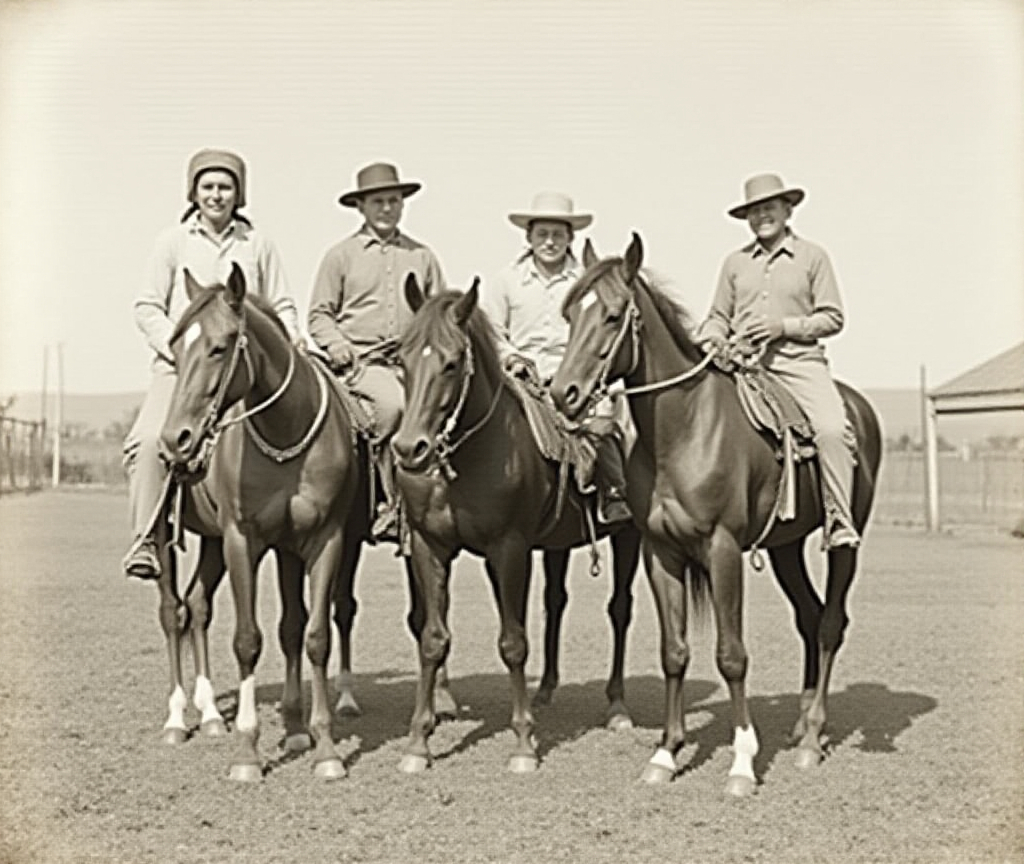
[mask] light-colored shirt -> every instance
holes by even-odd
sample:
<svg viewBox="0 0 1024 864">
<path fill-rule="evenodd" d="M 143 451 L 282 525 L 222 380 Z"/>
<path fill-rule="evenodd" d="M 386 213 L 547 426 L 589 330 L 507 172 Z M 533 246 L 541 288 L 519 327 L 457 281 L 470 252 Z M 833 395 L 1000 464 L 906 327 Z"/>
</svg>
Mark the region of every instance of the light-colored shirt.
<svg viewBox="0 0 1024 864">
<path fill-rule="evenodd" d="M 796 357 L 822 354 L 823 349 L 817 340 L 840 333 L 844 323 L 844 312 L 836 277 L 828 255 L 823 248 L 788 231 L 777 248 L 770 253 L 756 241 L 728 255 L 723 264 L 708 316 L 698 331 L 698 339 L 704 339 L 714 335 L 725 338 L 742 331 L 749 321 L 762 316 L 782 318 L 783 338 L 772 344 L 770 350 L 782 356 Z"/>
<path fill-rule="evenodd" d="M 532 253 L 527 251 L 505 268 L 492 280 L 481 285 L 479 304 L 491 320 L 499 337 L 499 352 L 504 362 L 512 353 L 524 356 L 533 362 L 542 381 L 550 379 L 559 366 L 568 342 L 569 326 L 561 314 L 565 295 L 583 272 L 573 255 L 567 256 L 563 269 L 552 277 L 547 277 L 539 271 Z"/>
<path fill-rule="evenodd" d="M 339 360 L 335 353 L 342 349 L 358 352 L 399 336 L 413 315 L 405 297 L 405 283 L 409 273 L 414 273 L 423 292 L 428 295 L 446 288 L 438 259 L 428 247 L 397 231 L 384 242 L 365 224 L 359 231 L 328 249 L 320 265 L 313 287 L 308 316 L 309 333 L 317 345 Z"/>
<path fill-rule="evenodd" d="M 164 231 L 159 237 L 149 259 L 143 285 L 133 304 L 134 320 L 154 352 L 154 365 L 172 365 L 174 360 L 167 342 L 176 323 L 190 302 L 184 286 L 184 268 L 188 269 L 196 281 L 203 285 L 223 284 L 230 274 L 232 263 L 237 263 L 243 271 L 247 290 L 259 294 L 270 302 L 293 340 L 301 338 L 295 303 L 290 293 L 278 252 L 271 242 L 254 228 L 238 220 L 232 220 L 221 235 L 212 235 L 201 223 L 197 213 L 184 222 Z"/>
</svg>

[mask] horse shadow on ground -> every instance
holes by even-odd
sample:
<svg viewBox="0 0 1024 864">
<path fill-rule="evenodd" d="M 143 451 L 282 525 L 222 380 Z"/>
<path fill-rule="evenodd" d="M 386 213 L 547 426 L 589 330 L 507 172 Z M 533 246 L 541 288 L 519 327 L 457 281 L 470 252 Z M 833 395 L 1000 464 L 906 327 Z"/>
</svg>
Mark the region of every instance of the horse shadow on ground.
<svg viewBox="0 0 1024 864">
<path fill-rule="evenodd" d="M 882 682 L 856 682 L 829 695 L 826 754 L 842 745 L 867 753 L 897 753 L 897 740 L 918 718 L 934 710 L 939 702 L 926 694 L 893 690 Z M 353 675 L 353 688 L 363 713 L 355 717 L 333 715 L 332 737 L 335 742 L 347 742 L 345 760 L 350 767 L 363 757 L 406 738 L 415 701 L 416 675 L 403 671 L 387 670 Z M 455 721 L 460 731 L 434 735 L 431 744 L 435 762 L 453 758 L 510 731 L 511 703 L 508 676 L 500 672 L 457 677 L 449 684 L 460 711 Z M 533 708 L 538 754 L 542 759 L 557 748 L 605 726 L 607 703 L 604 680 L 593 680 L 580 684 L 570 683 L 559 686 L 550 705 Z M 717 750 L 732 743 L 732 708 L 722 683 L 690 678 L 685 682 L 687 748 L 693 748 L 683 772 L 695 771 L 713 758 Z M 793 747 L 789 736 L 799 713 L 799 693 L 748 696 L 749 709 L 759 735 L 760 751 L 754 765 L 759 776 L 767 772 L 780 754 Z M 659 676 L 640 676 L 626 680 L 626 701 L 636 728 L 660 733 L 663 720 L 664 684 Z M 257 688 L 258 703 L 278 703 L 283 685 L 274 683 Z M 223 709 L 231 720 L 231 694 L 223 694 Z M 304 700 L 308 712 L 310 695 L 308 681 L 304 686 Z M 539 681 L 528 680 L 531 698 Z"/>
</svg>

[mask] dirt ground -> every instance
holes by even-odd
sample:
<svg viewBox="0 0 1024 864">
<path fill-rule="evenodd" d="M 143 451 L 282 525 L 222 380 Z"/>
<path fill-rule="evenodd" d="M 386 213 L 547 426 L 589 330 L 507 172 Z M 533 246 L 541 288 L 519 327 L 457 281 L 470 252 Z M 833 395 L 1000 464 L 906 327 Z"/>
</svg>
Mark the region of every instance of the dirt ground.
<svg viewBox="0 0 1024 864">
<path fill-rule="evenodd" d="M 796 711 L 800 656 L 790 610 L 770 575 L 748 572 L 746 610 L 750 704 L 761 742 L 758 794 L 740 802 L 723 797 L 731 737 L 727 694 L 714 668 L 712 624 L 695 628 L 687 687 L 688 769 L 669 786 L 649 789 L 637 779 L 659 736 L 662 702 L 657 627 L 649 589 L 639 574 L 627 666 L 627 697 L 637 727 L 617 734 L 602 728 L 610 632 L 604 609 L 609 591 L 607 575 L 590 578 L 585 553 L 574 556 L 563 641 L 562 686 L 537 719 L 541 769 L 531 776 L 512 775 L 504 767 L 512 746 L 508 682 L 496 650 L 497 620 L 479 560 L 461 557 L 453 583 L 451 674 L 462 715 L 434 733 L 434 768 L 412 778 L 397 771 L 413 702 L 416 656 L 404 623 L 407 601 L 400 563 L 384 550 L 370 550 L 360 568 L 355 642 L 356 688 L 364 714 L 335 722 L 334 735 L 350 776 L 330 784 L 314 779 L 309 756 L 284 757 L 278 749 L 283 730 L 275 710 L 284 671 L 276 639 L 277 589 L 265 573 L 260 606 L 266 645 L 258 672 L 262 754 L 268 769 L 262 784 L 238 785 L 227 778 L 231 740 L 195 737 L 175 748 L 158 740 L 166 709 L 167 669 L 154 586 L 124 579 L 117 570 L 126 537 L 126 501 L 121 493 L 72 491 L 0 498 L 0 863 L 193 862 L 626 862 L 829 862 L 1024 862 L 1024 544 L 1009 537 L 982 532 L 932 535 L 880 525 L 869 531 L 850 605 L 852 622 L 832 685 L 829 756 L 817 770 L 800 772 L 785 744 Z M 218 702 L 230 719 L 238 680 L 230 648 L 233 622 L 229 591 L 218 595 L 210 642 Z M 542 582 L 537 578 L 530 597 L 531 685 L 541 671 Z"/>
</svg>

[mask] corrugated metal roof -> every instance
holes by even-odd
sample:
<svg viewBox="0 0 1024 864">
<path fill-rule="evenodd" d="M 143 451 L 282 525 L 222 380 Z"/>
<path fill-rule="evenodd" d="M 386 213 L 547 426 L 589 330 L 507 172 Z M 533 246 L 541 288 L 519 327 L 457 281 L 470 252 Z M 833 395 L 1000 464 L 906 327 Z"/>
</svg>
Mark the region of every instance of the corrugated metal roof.
<svg viewBox="0 0 1024 864">
<path fill-rule="evenodd" d="M 997 355 L 991 359 L 965 372 L 931 391 L 929 395 L 936 399 L 938 404 L 955 402 L 965 397 L 974 397 L 974 402 L 985 402 L 984 397 L 992 397 L 993 408 L 1007 407 L 1006 398 L 1012 394 L 1024 394 L 1024 342 Z M 1015 405 L 1018 399 L 1011 399 Z"/>
</svg>

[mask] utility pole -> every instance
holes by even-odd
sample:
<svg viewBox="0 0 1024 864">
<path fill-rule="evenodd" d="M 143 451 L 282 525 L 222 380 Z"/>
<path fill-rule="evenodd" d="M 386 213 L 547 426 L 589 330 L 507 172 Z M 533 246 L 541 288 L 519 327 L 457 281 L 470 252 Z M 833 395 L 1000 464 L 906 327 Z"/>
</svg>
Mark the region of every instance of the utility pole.
<svg viewBox="0 0 1024 864">
<path fill-rule="evenodd" d="M 56 488 L 60 483 L 61 455 L 61 429 L 63 421 L 63 390 L 64 386 L 63 375 L 63 343 L 56 343 L 56 365 L 57 389 L 55 401 L 55 415 L 53 437 L 52 486 Z"/>
</svg>

